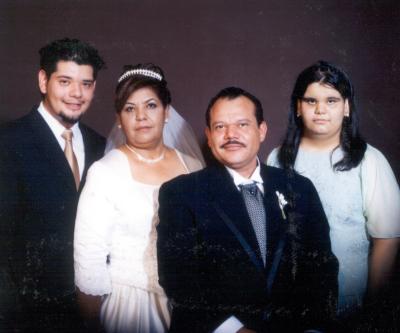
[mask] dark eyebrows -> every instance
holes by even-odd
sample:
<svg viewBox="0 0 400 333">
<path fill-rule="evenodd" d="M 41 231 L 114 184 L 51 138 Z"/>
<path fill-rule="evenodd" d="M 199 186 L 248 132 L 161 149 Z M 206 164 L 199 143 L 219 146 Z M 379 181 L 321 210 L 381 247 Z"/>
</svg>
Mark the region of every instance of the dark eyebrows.
<svg viewBox="0 0 400 333">
<path fill-rule="evenodd" d="M 58 79 L 73 80 L 73 78 L 69 76 L 65 75 L 57 75 L 56 78 Z M 93 79 L 83 79 L 82 82 L 85 83 L 93 83 L 96 81 Z"/>
<path fill-rule="evenodd" d="M 146 100 L 142 103 L 144 104 L 148 104 L 148 103 L 153 101 L 157 103 L 157 100 L 153 98 L 150 98 Z M 128 105 L 135 106 L 136 104 L 132 102 L 126 101 L 125 105 Z"/>
<path fill-rule="evenodd" d="M 251 122 L 251 119 L 247 118 L 240 118 L 242 119 L 238 119 L 236 122 L 236 123 Z"/>
<path fill-rule="evenodd" d="M 247 123 L 251 123 L 252 120 L 248 118 L 241 118 L 232 123 L 233 124 Z M 225 121 L 221 120 L 220 121 L 216 121 L 211 123 L 211 126 L 219 125 L 221 124 L 225 124 L 223 125 L 228 124 Z"/>
<path fill-rule="evenodd" d="M 310 97 L 304 96 L 299 100 L 307 102 L 308 101 L 317 101 L 317 99 L 313 97 Z M 329 96 L 324 99 L 329 100 L 339 101 L 343 98 L 339 97 L 333 96 Z"/>
<path fill-rule="evenodd" d="M 157 103 L 157 100 L 154 98 L 149 98 L 149 99 L 144 101 L 144 103 L 147 103 L 152 102 L 152 101 Z"/>
<path fill-rule="evenodd" d="M 69 76 L 65 75 L 57 75 L 57 79 L 64 79 L 71 80 L 73 79 Z"/>
<path fill-rule="evenodd" d="M 216 121 L 214 122 L 213 122 L 209 125 L 211 125 L 211 127 L 218 125 L 223 124 L 225 123 L 222 121 Z"/>
</svg>

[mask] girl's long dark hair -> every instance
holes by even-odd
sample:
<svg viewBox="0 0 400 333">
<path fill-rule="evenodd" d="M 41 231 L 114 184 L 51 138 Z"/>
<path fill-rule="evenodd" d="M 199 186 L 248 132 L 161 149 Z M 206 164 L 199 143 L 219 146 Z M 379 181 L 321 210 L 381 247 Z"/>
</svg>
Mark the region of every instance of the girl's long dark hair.
<svg viewBox="0 0 400 333">
<path fill-rule="evenodd" d="M 293 170 L 300 143 L 303 133 L 304 126 L 301 117 L 297 117 L 297 111 L 298 101 L 302 99 L 309 85 L 316 82 L 328 85 L 332 87 L 338 91 L 344 99 L 348 101 L 350 112 L 348 117 L 344 117 L 340 135 L 340 146 L 344 153 L 343 158 L 334 164 L 333 168 L 338 171 L 346 171 L 358 166 L 362 159 L 366 150 L 367 145 L 359 133 L 359 128 L 358 116 L 354 100 L 354 89 L 346 73 L 335 66 L 325 61 L 320 61 L 305 69 L 300 73 L 296 81 L 291 97 L 290 111 L 289 115 L 287 132 L 278 154 L 278 159 L 279 163 L 284 169 Z"/>
</svg>

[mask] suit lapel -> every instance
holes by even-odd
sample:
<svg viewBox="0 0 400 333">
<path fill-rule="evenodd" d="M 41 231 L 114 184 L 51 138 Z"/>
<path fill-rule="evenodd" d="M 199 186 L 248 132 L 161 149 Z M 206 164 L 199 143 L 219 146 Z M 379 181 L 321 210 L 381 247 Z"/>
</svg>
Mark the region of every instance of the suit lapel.
<svg viewBox="0 0 400 333">
<path fill-rule="evenodd" d="M 264 182 L 264 202 L 266 211 L 267 227 L 267 260 L 266 269 L 268 273 L 268 287 L 271 288 L 279 265 L 286 239 L 286 231 L 289 223 L 283 215 L 279 205 L 278 197 L 276 192 L 282 192 L 282 189 L 279 188 L 274 180 L 268 177 L 268 171 L 266 167 L 262 165 L 261 168 L 261 176 Z"/>
<path fill-rule="evenodd" d="M 33 143 L 38 148 L 38 159 L 37 163 L 40 164 L 43 159 L 47 160 L 51 165 L 51 169 L 54 174 L 69 187 L 75 188 L 75 184 L 72 172 L 70 168 L 63 152 L 58 142 L 53 133 L 45 121 L 35 109 L 31 111 L 30 118 L 30 127 L 31 133 L 29 134 Z"/>
<path fill-rule="evenodd" d="M 239 241 L 243 248 L 249 256 L 254 265 L 263 271 L 264 267 L 260 252 L 255 233 L 254 231 L 243 200 L 240 193 L 234 184 L 231 177 L 224 167 L 220 167 L 216 169 L 211 178 L 209 191 L 211 196 L 211 200 L 217 213 L 230 230 Z"/>
</svg>

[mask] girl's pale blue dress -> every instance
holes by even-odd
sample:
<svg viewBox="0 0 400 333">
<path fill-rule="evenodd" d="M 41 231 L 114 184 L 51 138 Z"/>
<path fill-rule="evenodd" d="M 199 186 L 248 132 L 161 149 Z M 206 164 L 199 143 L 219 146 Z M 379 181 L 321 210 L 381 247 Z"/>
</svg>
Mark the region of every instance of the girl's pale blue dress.
<svg viewBox="0 0 400 333">
<path fill-rule="evenodd" d="M 333 152 L 315 152 L 299 149 L 295 165 L 295 169 L 298 173 L 311 179 L 318 192 L 329 222 L 332 250 L 339 262 L 339 287 L 338 314 L 348 313 L 360 306 L 367 287 L 368 271 L 368 259 L 371 237 L 378 238 L 389 238 L 400 237 L 400 191 L 391 167 L 383 155 L 376 149 L 368 145 L 365 155 L 360 165 L 348 171 L 342 172 L 333 170 L 332 165 L 342 157 L 342 149 L 337 149 Z M 277 154 L 279 149 L 275 148 L 268 158 L 267 164 L 278 167 Z"/>
</svg>

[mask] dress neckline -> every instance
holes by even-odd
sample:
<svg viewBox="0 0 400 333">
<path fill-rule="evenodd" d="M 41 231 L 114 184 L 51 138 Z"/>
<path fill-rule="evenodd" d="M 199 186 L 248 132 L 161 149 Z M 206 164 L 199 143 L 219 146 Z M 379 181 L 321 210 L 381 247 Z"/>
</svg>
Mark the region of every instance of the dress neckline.
<svg viewBox="0 0 400 333">
<path fill-rule="evenodd" d="M 157 184 L 151 184 L 142 182 L 138 180 L 133 177 L 131 172 L 128 158 L 122 151 L 117 148 L 113 150 L 118 151 L 118 154 L 122 155 L 125 162 L 125 170 L 129 176 L 129 178 L 133 183 L 141 185 L 146 187 L 155 189 L 160 188 L 163 183 Z M 181 154 L 178 150 L 174 149 L 173 148 L 174 151 L 177 155 L 180 161 L 184 167 L 187 173 L 189 173 L 188 167 L 186 165 Z"/>
</svg>

